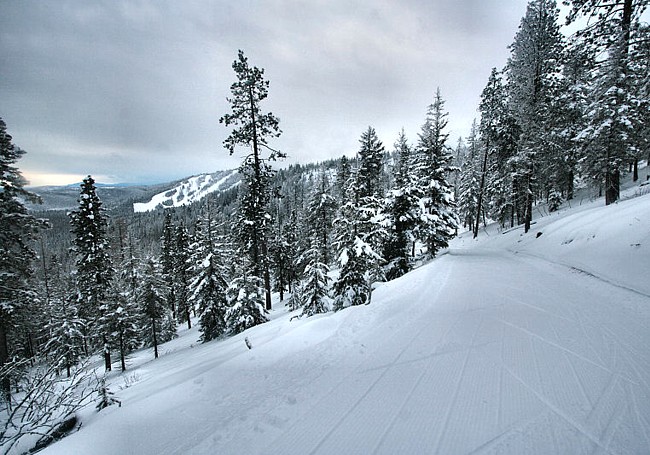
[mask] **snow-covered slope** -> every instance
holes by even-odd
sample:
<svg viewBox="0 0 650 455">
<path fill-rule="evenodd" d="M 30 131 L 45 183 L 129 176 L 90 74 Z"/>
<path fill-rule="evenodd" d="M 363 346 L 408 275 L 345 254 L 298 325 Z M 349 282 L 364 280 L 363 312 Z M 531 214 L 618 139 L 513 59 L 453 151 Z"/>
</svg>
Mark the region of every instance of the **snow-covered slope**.
<svg viewBox="0 0 650 455">
<path fill-rule="evenodd" d="M 81 430 L 46 449 L 44 454 L 338 454 L 643 454 L 650 453 L 650 295 L 647 284 L 650 265 L 650 198 L 648 194 L 607 207 L 590 204 L 540 219 L 528 235 L 518 228 L 501 233 L 492 228 L 475 240 L 466 234 L 453 241 L 448 253 L 399 279 L 377 287 L 370 305 L 296 321 L 277 302 L 270 322 L 224 340 L 197 345 L 198 333 L 194 328 L 162 348 L 162 357 L 154 362 L 150 351 L 137 352 L 131 359 L 129 372 L 110 376 L 111 387 L 123 403 L 98 413 L 88 409 Z M 247 336 L 254 347 L 248 350 L 243 339 Z"/>
<path fill-rule="evenodd" d="M 160 193 L 153 196 L 150 201 L 143 203 L 133 203 L 134 212 L 145 212 L 154 210 L 161 207 L 166 208 L 189 205 L 216 191 L 226 191 L 239 183 L 239 176 L 237 170 L 230 170 L 228 171 L 221 171 L 211 174 L 203 174 L 186 179 L 176 186 L 166 191 Z"/>
</svg>

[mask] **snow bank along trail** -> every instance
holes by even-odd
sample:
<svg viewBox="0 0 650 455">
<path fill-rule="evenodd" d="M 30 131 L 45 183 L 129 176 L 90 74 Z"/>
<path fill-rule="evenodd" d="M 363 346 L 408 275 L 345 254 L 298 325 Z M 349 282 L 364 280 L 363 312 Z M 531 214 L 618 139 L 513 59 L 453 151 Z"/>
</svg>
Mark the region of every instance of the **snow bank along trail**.
<svg viewBox="0 0 650 455">
<path fill-rule="evenodd" d="M 144 380 L 119 393 L 123 406 L 97 414 L 81 431 L 46 449 L 46 454 L 400 454 L 580 454 L 650 454 L 650 298 L 612 283 L 623 280 L 620 271 L 608 282 L 565 266 L 589 258 L 583 245 L 579 248 L 577 223 L 565 223 L 566 228 L 551 221 L 537 225 L 561 240 L 574 237 L 575 256 L 569 244 L 562 245 L 562 265 L 549 262 L 552 237 L 543 244 L 525 238 L 517 248 L 530 254 L 516 254 L 507 250 L 520 239 L 517 231 L 482 242 L 455 241 L 448 254 L 397 280 L 379 286 L 370 305 L 294 322 L 279 309 L 272 321 L 233 338 L 180 350 L 140 367 Z M 640 256 L 631 256 L 629 264 L 615 256 L 616 263 L 635 271 L 649 264 Z M 598 238 L 607 243 L 607 236 L 621 234 L 613 228 L 598 231 Z M 252 351 L 244 347 L 244 335 L 253 342 Z M 641 214 L 648 211 L 650 197 L 646 198 Z M 600 275 L 608 272 L 597 263 Z"/>
</svg>

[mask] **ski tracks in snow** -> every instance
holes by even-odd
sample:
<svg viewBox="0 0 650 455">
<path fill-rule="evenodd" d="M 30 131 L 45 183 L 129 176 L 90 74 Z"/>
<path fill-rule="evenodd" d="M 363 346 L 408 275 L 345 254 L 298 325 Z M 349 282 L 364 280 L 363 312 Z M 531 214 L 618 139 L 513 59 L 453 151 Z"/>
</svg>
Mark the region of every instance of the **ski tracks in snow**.
<svg viewBox="0 0 650 455">
<path fill-rule="evenodd" d="M 541 264 L 536 260 L 479 250 L 444 256 L 427 270 L 437 280 L 422 280 L 419 288 L 403 298 L 412 299 L 413 315 L 405 321 L 379 320 L 377 328 L 357 335 L 357 343 L 372 347 L 356 368 L 351 368 L 333 382 L 317 383 L 333 376 L 323 374 L 313 386 L 323 392 L 261 452 L 268 454 L 305 453 L 313 454 L 476 453 L 541 453 L 650 453 L 650 396 L 647 379 L 650 372 L 650 332 L 645 325 L 648 315 L 622 311 L 618 304 L 623 301 L 638 309 L 641 296 L 603 282 L 576 283 L 577 276 L 559 273 L 556 266 Z M 486 290 L 479 288 L 486 280 L 501 283 Z"/>
</svg>

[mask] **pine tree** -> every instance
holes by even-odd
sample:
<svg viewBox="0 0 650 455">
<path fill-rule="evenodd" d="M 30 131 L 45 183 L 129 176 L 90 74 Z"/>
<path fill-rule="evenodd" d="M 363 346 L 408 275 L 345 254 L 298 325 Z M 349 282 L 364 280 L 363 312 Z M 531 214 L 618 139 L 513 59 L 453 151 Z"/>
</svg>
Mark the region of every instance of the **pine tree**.
<svg viewBox="0 0 650 455">
<path fill-rule="evenodd" d="M 226 292 L 228 284 L 226 279 L 225 268 L 218 259 L 216 252 L 211 252 L 203 261 L 200 265 L 200 272 L 196 277 L 192 286 L 193 292 L 191 299 L 197 305 L 199 317 L 200 331 L 202 332 L 201 341 L 205 342 L 217 338 L 226 332 L 225 316 L 227 307 Z"/>
<path fill-rule="evenodd" d="M 417 189 L 411 182 L 412 162 L 412 153 L 403 129 L 402 130 L 394 146 L 397 160 L 394 170 L 394 186 L 389 192 L 385 201 L 386 225 L 388 225 L 388 234 L 383 247 L 383 256 L 387 263 L 386 268 L 386 278 L 390 280 L 409 272 L 409 245 L 414 245 L 415 239 L 414 230 L 416 226 L 418 214 L 418 206 Z"/>
<path fill-rule="evenodd" d="M 80 316 L 86 320 L 90 327 L 95 327 L 100 319 L 105 316 L 102 312 L 102 306 L 106 299 L 114 273 L 108 250 L 108 242 L 106 236 L 107 219 L 100 200 L 96 193 L 95 180 L 89 175 L 81 185 L 78 210 L 70 212 L 70 222 L 72 227 L 74 250 L 76 257 L 76 271 L 80 310 Z M 105 367 L 107 371 L 111 371 L 111 357 L 108 332 L 101 332 L 104 355 Z"/>
<path fill-rule="evenodd" d="M 346 191 L 349 180 L 352 174 L 350 161 L 346 156 L 342 156 L 339 161 L 336 174 L 336 181 L 334 186 L 335 190 L 335 197 L 339 202 L 339 206 L 343 205 L 346 201 Z"/>
<path fill-rule="evenodd" d="M 483 148 L 482 162 L 477 168 L 484 185 L 479 184 L 479 194 L 482 194 L 480 213 L 475 221 L 488 214 L 491 219 L 498 220 L 501 226 L 505 226 L 508 219 L 514 224 L 514 215 L 517 210 L 516 201 L 516 191 L 517 183 L 514 178 L 513 159 L 517 152 L 521 132 L 508 103 L 507 93 L 502 80 L 502 73 L 494 67 L 482 92 L 479 110 L 481 117 L 479 125 L 480 141 Z M 478 235 L 478 224 L 474 224 L 474 234 Z"/>
<path fill-rule="evenodd" d="M 191 327 L 191 316 L 192 306 L 189 300 L 190 270 L 190 243 L 189 234 L 183 222 L 176 227 L 175 238 L 175 249 L 173 259 L 173 270 L 174 272 L 172 285 L 174 286 L 175 305 L 177 312 L 177 322 L 186 321 L 189 330 Z"/>
<path fill-rule="evenodd" d="M 240 168 L 242 179 L 239 212 L 239 235 L 244 251 L 249 255 L 253 265 L 253 273 L 264 280 L 265 294 L 265 308 L 271 310 L 271 292 L 268 250 L 268 233 L 270 216 L 266 210 L 271 196 L 270 179 L 272 172 L 268 162 L 285 156 L 281 152 L 271 149 L 267 144 L 268 137 L 277 137 L 281 134 L 278 118 L 271 113 L 260 113 L 260 104 L 268 95 L 269 82 L 263 78 L 264 70 L 249 66 L 248 60 L 240 49 L 237 60 L 232 65 L 238 80 L 231 85 L 232 98 L 227 99 L 231 106 L 231 113 L 225 115 L 218 120 L 228 126 L 234 125 L 236 127 L 224 141 L 224 145 L 232 156 L 237 146 L 252 147 L 252 153 L 246 156 Z M 270 151 L 266 159 L 262 156 L 261 146 Z"/>
<path fill-rule="evenodd" d="M 454 210 L 453 190 L 448 181 L 448 175 L 455 169 L 450 165 L 453 158 L 446 144 L 448 133 L 444 132 L 448 122 L 443 100 L 439 89 L 437 89 L 434 101 L 428 108 L 426 120 L 422 127 L 416 152 L 414 170 L 417 180 L 418 190 L 420 197 L 420 210 L 419 225 L 416 232 L 419 238 L 426 243 L 429 255 L 434 258 L 438 250 L 448 246 L 448 242 L 452 237 L 457 227 L 457 223 Z"/>
<path fill-rule="evenodd" d="M 204 213 L 197 219 L 192 243 L 188 269 L 191 274 L 189 289 L 189 298 L 190 306 L 197 309 L 199 318 L 200 330 L 202 332 L 201 341 L 205 342 L 216 338 L 225 333 L 226 290 L 228 283 L 228 274 L 223 255 L 229 248 L 223 236 L 217 234 L 218 227 L 213 221 L 213 215 L 208 204 L 205 208 Z"/>
<path fill-rule="evenodd" d="M 374 129 L 370 126 L 367 131 L 362 134 L 360 141 L 361 146 L 358 153 L 358 161 L 359 165 L 354 174 L 354 183 L 353 196 L 350 200 L 352 210 L 357 212 L 351 217 L 354 235 L 374 251 L 371 257 L 377 258 L 377 262 L 371 261 L 373 268 L 378 270 L 379 263 L 384 261 L 380 258 L 379 252 L 385 243 L 388 234 L 385 228 L 386 218 L 384 211 L 383 188 L 381 184 L 383 168 L 383 159 L 385 152 L 384 146 L 378 138 Z"/>
<path fill-rule="evenodd" d="M 368 127 L 359 140 L 361 146 L 358 153 L 358 160 L 359 166 L 356 173 L 356 197 L 360 200 L 369 197 L 382 197 L 382 191 L 381 180 L 383 165 L 383 159 L 385 152 L 384 146 L 379 139 L 374 128 Z"/>
<path fill-rule="evenodd" d="M 280 302 L 284 301 L 285 292 L 288 290 L 288 278 L 290 266 L 292 259 L 289 253 L 291 246 L 285 239 L 283 234 L 283 225 L 278 222 L 276 231 L 274 236 L 271 240 L 269 245 L 271 259 L 273 266 L 273 290 L 279 293 Z"/>
<path fill-rule="evenodd" d="M 508 62 L 508 84 L 509 102 L 515 118 L 522 132 L 518 145 L 518 152 L 511 160 L 518 192 L 517 197 L 518 217 L 526 232 L 531 228 L 533 201 L 538 190 L 548 191 L 549 179 L 540 171 L 548 167 L 549 155 L 545 152 L 551 148 L 549 137 L 546 133 L 549 122 L 549 104 L 557 95 L 557 77 L 560 71 L 560 59 L 563 54 L 563 45 L 558 23 L 558 11 L 555 0 L 532 0 L 528 5 L 526 13 L 521 22 L 519 29 L 511 46 L 511 56 Z"/>
<path fill-rule="evenodd" d="M 254 274 L 250 273 L 249 269 L 252 265 L 244 264 L 238 275 L 229 285 L 226 291 L 226 296 L 228 307 L 225 318 L 226 325 L 228 333 L 234 335 L 254 326 L 268 321 L 264 304 L 264 293 L 265 293 L 263 280 Z"/>
<path fill-rule="evenodd" d="M 480 211 L 479 206 L 484 183 L 484 178 L 485 172 L 481 171 L 488 166 L 484 164 L 487 159 L 487 150 L 482 147 L 478 134 L 478 126 L 475 120 L 472 124 L 469 137 L 467 139 L 467 152 L 464 157 L 461 167 L 459 187 L 459 194 L 457 205 L 459 217 L 465 227 L 474 232 L 474 237 L 476 237 L 479 224 L 475 221 L 480 220 Z M 483 156 L 480 155 L 482 150 Z"/>
<path fill-rule="evenodd" d="M 11 351 L 10 338 L 11 331 L 16 328 L 14 324 L 17 313 L 24 309 L 32 295 L 30 290 L 28 281 L 33 272 L 31 264 L 36 255 L 31 246 L 31 241 L 39 230 L 45 226 L 44 222 L 29 215 L 22 201 L 39 202 L 38 196 L 24 189 L 26 182 L 15 164 L 25 152 L 12 143 L 12 138 L 7 132 L 5 123 L 0 117 L 0 199 L 0 368 L 9 361 Z M 0 377 L 0 398 L 10 399 L 10 379 L 5 377 Z"/>
<path fill-rule="evenodd" d="M 142 318 L 139 312 L 139 308 L 136 304 L 130 291 L 128 282 L 117 279 L 112 281 L 112 285 L 109 291 L 108 297 L 100 307 L 102 316 L 99 321 L 99 328 L 105 333 L 109 333 L 108 343 L 118 348 L 120 356 L 121 371 L 126 371 L 126 357 L 130 352 L 139 347 L 139 339 L 141 330 L 139 323 Z"/>
<path fill-rule="evenodd" d="M 371 302 L 373 267 L 381 259 L 367 243 L 361 240 L 358 236 L 355 236 L 343 244 L 344 240 L 338 241 L 342 246 L 339 257 L 340 272 L 337 280 L 334 285 L 334 310 L 337 311 L 352 306 L 367 304 Z"/>
<path fill-rule="evenodd" d="M 284 301 L 284 295 L 287 290 L 290 291 L 293 284 L 296 279 L 297 273 L 295 269 L 297 256 L 297 238 L 296 234 L 297 224 L 296 212 L 294 210 L 289 216 L 289 223 L 283 222 L 283 218 L 279 212 L 275 222 L 276 226 L 273 237 L 270 244 L 270 251 L 274 272 L 274 290 L 279 292 L 280 302 Z"/>
<path fill-rule="evenodd" d="M 338 216 L 334 221 L 338 259 L 341 270 L 337 281 L 334 285 L 334 309 L 339 310 L 349 306 L 364 304 L 369 304 L 371 299 L 371 284 L 375 279 L 383 278 L 380 267 L 384 259 L 377 253 L 384 244 L 388 234 L 384 226 L 385 222 L 381 184 L 382 160 L 384 148 L 371 127 L 360 137 L 361 146 L 358 156 L 359 166 L 348 181 L 345 202 L 340 208 Z"/>
<path fill-rule="evenodd" d="M 582 146 L 580 141 L 574 140 L 586 126 L 586 114 L 589 102 L 590 90 L 590 74 L 593 70 L 594 58 L 589 49 L 584 48 L 570 47 L 565 50 L 561 77 L 558 83 L 558 95 L 550 101 L 549 106 L 548 124 L 547 128 L 552 146 L 549 152 L 548 168 L 547 173 L 554 184 L 553 190 L 560 193 L 560 197 L 570 201 L 574 196 L 574 188 Z"/>
<path fill-rule="evenodd" d="M 318 237 L 317 247 L 321 248 L 321 261 L 325 264 L 329 264 L 332 256 L 330 250 L 332 224 L 336 208 L 336 202 L 332 195 L 327 176 L 325 172 L 321 171 L 312 192 L 307 209 L 307 220 L 310 226 L 310 235 Z"/>
<path fill-rule="evenodd" d="M 301 316 L 309 317 L 318 314 L 328 312 L 328 276 L 329 268 L 325 261 L 321 237 L 314 235 L 311 240 L 311 248 L 305 252 L 305 283 L 301 290 L 302 308 Z"/>
<path fill-rule="evenodd" d="M 149 325 L 148 335 L 143 336 L 145 345 L 154 347 L 154 358 L 158 358 L 159 354 L 158 349 L 159 344 L 168 341 L 174 337 L 176 333 L 176 327 L 174 317 L 168 305 L 166 305 L 168 293 L 167 290 L 168 286 L 163 277 L 160 265 L 152 257 L 145 261 L 143 272 L 141 272 L 142 278 L 142 283 L 138 291 L 138 301 L 140 305 L 140 311 L 144 319 L 142 326 Z"/>
<path fill-rule="evenodd" d="M 175 277 L 174 268 L 174 259 L 176 252 L 176 247 L 175 228 L 172 222 L 171 212 L 167 211 L 164 218 L 163 231 L 161 239 L 161 257 L 162 275 L 168 284 L 166 300 L 174 318 L 177 319 L 176 305 L 175 286 L 173 285 Z"/>
<path fill-rule="evenodd" d="M 577 137 L 589 148 L 590 154 L 583 158 L 585 166 L 595 178 L 599 179 L 605 185 L 605 203 L 609 205 L 620 198 L 620 178 L 625 169 L 624 164 L 639 154 L 643 146 L 643 141 L 638 141 L 641 137 L 636 132 L 645 129 L 648 104 L 647 100 L 634 84 L 634 58 L 633 45 L 639 33 L 643 33 L 644 28 L 640 26 L 641 16 L 650 4 L 650 0 L 566 0 L 572 7 L 567 19 L 568 24 L 583 16 L 589 18 L 588 26 L 578 33 L 579 45 L 592 48 L 595 55 L 605 53 L 607 58 L 599 65 L 593 85 L 594 89 L 590 96 L 592 102 L 587 113 L 588 124 Z"/>
<path fill-rule="evenodd" d="M 640 24 L 636 29 L 635 38 L 631 43 L 629 68 L 632 82 L 632 88 L 639 102 L 637 113 L 640 123 L 635 131 L 635 136 L 634 140 L 637 146 L 632 149 L 634 153 L 632 165 L 633 181 L 636 182 L 639 177 L 639 160 L 644 159 L 643 151 L 645 151 L 645 160 L 650 164 L 650 25 L 646 24 Z"/>
<path fill-rule="evenodd" d="M 49 279 L 49 289 L 47 301 L 47 312 L 50 320 L 44 327 L 47 339 L 44 349 L 51 358 L 59 360 L 63 363 L 57 366 L 65 369 L 68 378 L 71 374 L 71 369 L 83 355 L 83 348 L 85 323 L 78 313 L 76 296 L 65 287 L 65 281 L 61 272 L 61 266 L 55 254 L 50 260 L 50 264 L 47 268 L 47 275 Z"/>
</svg>

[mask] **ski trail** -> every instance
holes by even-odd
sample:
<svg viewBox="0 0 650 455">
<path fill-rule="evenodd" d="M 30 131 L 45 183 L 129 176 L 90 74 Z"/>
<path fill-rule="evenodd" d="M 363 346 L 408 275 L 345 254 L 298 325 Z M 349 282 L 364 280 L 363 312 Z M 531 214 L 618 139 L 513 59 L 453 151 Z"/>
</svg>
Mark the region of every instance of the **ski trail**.
<svg viewBox="0 0 650 455">
<path fill-rule="evenodd" d="M 500 367 L 499 371 L 498 394 L 497 419 L 497 428 L 502 428 L 503 424 L 503 407 L 504 389 L 503 384 L 504 368 Z M 501 333 L 501 346 L 499 354 L 499 361 L 503 364 L 505 363 L 504 360 L 505 338 L 506 326 L 502 324 Z"/>
<path fill-rule="evenodd" d="M 643 356 L 637 351 L 622 341 L 613 333 L 606 327 L 602 327 L 602 330 L 609 335 L 611 339 L 618 347 L 622 351 L 619 351 L 621 356 L 626 356 L 629 363 L 630 368 L 632 369 L 647 391 L 650 391 L 650 385 L 648 382 L 640 372 L 636 364 L 635 359 L 639 359 Z M 646 372 L 650 368 L 645 368 Z"/>
<path fill-rule="evenodd" d="M 586 362 L 611 374 L 615 374 L 619 376 L 624 380 L 636 385 L 640 385 L 633 380 L 625 376 L 618 372 L 613 371 L 607 367 L 599 364 L 570 349 L 569 349 L 543 337 L 525 328 L 501 319 L 495 318 L 495 319 L 504 324 L 521 331 L 532 337 L 552 346 L 558 349 L 574 356 Z"/>
<path fill-rule="evenodd" d="M 402 403 L 397 412 L 394 413 L 388 425 L 383 432 L 381 436 L 373 448 L 369 453 L 376 454 L 379 449 L 386 439 L 388 435 L 393 428 L 396 422 L 406 407 L 409 401 L 412 397 L 415 392 L 418 388 L 429 367 L 431 362 L 429 362 L 428 368 L 422 368 L 420 373 L 416 381 L 411 388 L 406 396 L 403 400 Z"/>
<path fill-rule="evenodd" d="M 346 392 L 354 396 L 353 401 L 344 405 L 345 413 L 334 412 L 333 421 L 327 425 L 327 430 L 317 438 L 310 449 L 306 449 L 304 453 L 315 454 L 321 452 L 329 453 L 324 447 L 332 437 L 350 417 L 370 395 L 395 366 L 414 365 L 425 360 L 431 361 L 431 359 L 419 358 L 400 361 L 417 341 L 421 338 L 424 331 L 431 329 L 427 318 L 421 317 L 415 320 L 417 329 L 415 331 L 409 330 L 409 339 L 407 343 L 401 345 L 396 355 L 388 363 L 374 367 L 364 368 L 360 366 L 348 372 L 333 385 L 329 389 L 317 403 L 306 412 L 311 415 L 311 409 L 319 409 L 323 413 L 327 414 L 326 410 L 340 390 L 345 390 L 346 386 L 362 381 Z M 288 447 L 292 447 L 293 436 L 302 426 L 305 419 L 299 419 L 276 439 L 276 443 L 264 453 L 287 453 Z M 427 300 L 435 301 L 440 291 L 445 285 L 450 273 L 451 267 L 445 270 L 440 279 L 429 283 L 424 294 Z M 458 318 L 454 317 L 455 321 L 449 324 L 441 339 L 456 326 Z M 431 312 L 433 308 L 427 308 L 425 313 Z M 401 336 L 401 331 L 393 336 L 396 337 Z M 382 345 L 376 350 L 384 351 Z M 426 367 L 422 371 L 422 377 L 426 372 Z M 369 380 L 363 379 L 367 377 L 371 378 Z M 429 357 L 434 358 L 435 354 Z M 412 387 L 417 388 L 417 384 Z"/>
<path fill-rule="evenodd" d="M 443 422 L 442 430 L 440 431 L 434 447 L 435 447 L 434 453 L 439 453 L 443 438 L 447 435 L 447 430 L 452 410 L 455 409 L 460 389 L 467 370 L 467 367 L 472 350 L 471 347 L 466 352 L 460 372 L 456 382 L 451 401 L 446 410 Z M 481 325 L 485 320 L 482 318 L 475 330 L 470 343 L 470 346 L 474 344 Z"/>
<path fill-rule="evenodd" d="M 533 416 L 533 417 L 523 421 L 519 421 L 509 426 L 504 430 L 467 453 L 467 455 L 478 455 L 490 453 L 502 442 L 508 439 L 513 433 L 520 432 L 529 426 L 534 424 L 539 421 L 543 414 L 539 414 Z"/>
<path fill-rule="evenodd" d="M 571 360 L 567 352 L 563 352 L 564 357 L 571 370 L 571 372 L 575 381 L 579 386 L 580 391 L 583 399 L 587 403 L 589 408 L 593 408 L 593 404 L 586 391 L 586 389 L 576 370 L 575 365 Z"/>
<path fill-rule="evenodd" d="M 591 351 L 600 362 L 606 363 L 603 357 L 601 352 L 595 348 L 596 343 L 589 333 L 586 329 L 584 321 L 579 311 L 575 310 L 573 312 L 575 316 L 578 323 L 580 332 L 581 332 L 584 339 L 588 341 L 587 345 Z"/>
<path fill-rule="evenodd" d="M 528 390 L 541 402 L 550 410 L 555 414 L 562 419 L 577 431 L 587 438 L 597 446 L 605 451 L 605 453 L 611 453 L 607 447 L 602 444 L 600 440 L 596 437 L 586 428 L 578 422 L 573 419 L 560 408 L 548 400 L 534 388 L 527 383 L 512 371 L 508 367 L 504 365 L 504 367 L 508 374 L 516 380 Z"/>
<path fill-rule="evenodd" d="M 411 347 L 415 341 L 420 339 L 424 331 L 430 328 L 428 324 L 422 324 L 422 326 L 405 346 L 400 351 L 397 357 L 389 364 L 381 367 L 381 373 L 372 383 L 368 388 L 348 410 L 342 417 L 338 418 L 335 424 L 319 442 L 310 453 L 310 455 L 316 454 L 349 417 L 353 412 L 357 411 L 359 406 L 394 367 L 409 364 L 416 364 L 422 361 L 423 359 L 418 359 L 411 361 L 400 362 L 400 360 Z M 427 368 L 422 368 L 422 372 L 419 376 L 417 381 L 412 387 L 411 395 L 418 386 L 427 371 Z M 447 332 L 441 337 L 442 341 L 450 331 L 451 332 L 458 322 L 458 317 L 455 322 L 449 325 Z M 355 372 L 356 375 L 365 371 L 373 372 L 378 371 L 377 367 L 359 372 Z M 434 354 L 424 359 L 430 362 L 437 355 Z M 386 437 L 388 430 L 385 430 L 381 437 L 382 441 Z M 404 404 L 407 400 L 406 398 L 399 409 L 404 409 Z M 394 421 L 399 414 L 396 411 Z M 381 446 L 378 443 L 375 452 Z"/>
<path fill-rule="evenodd" d="M 630 406 L 632 407 L 639 426 L 642 430 L 642 432 L 646 442 L 648 450 L 648 453 L 650 453 L 650 436 L 648 428 L 650 427 L 650 423 L 644 420 L 639 410 L 638 401 L 635 399 L 633 399 Z M 628 384 L 628 394 L 632 396 L 631 388 Z"/>
</svg>

